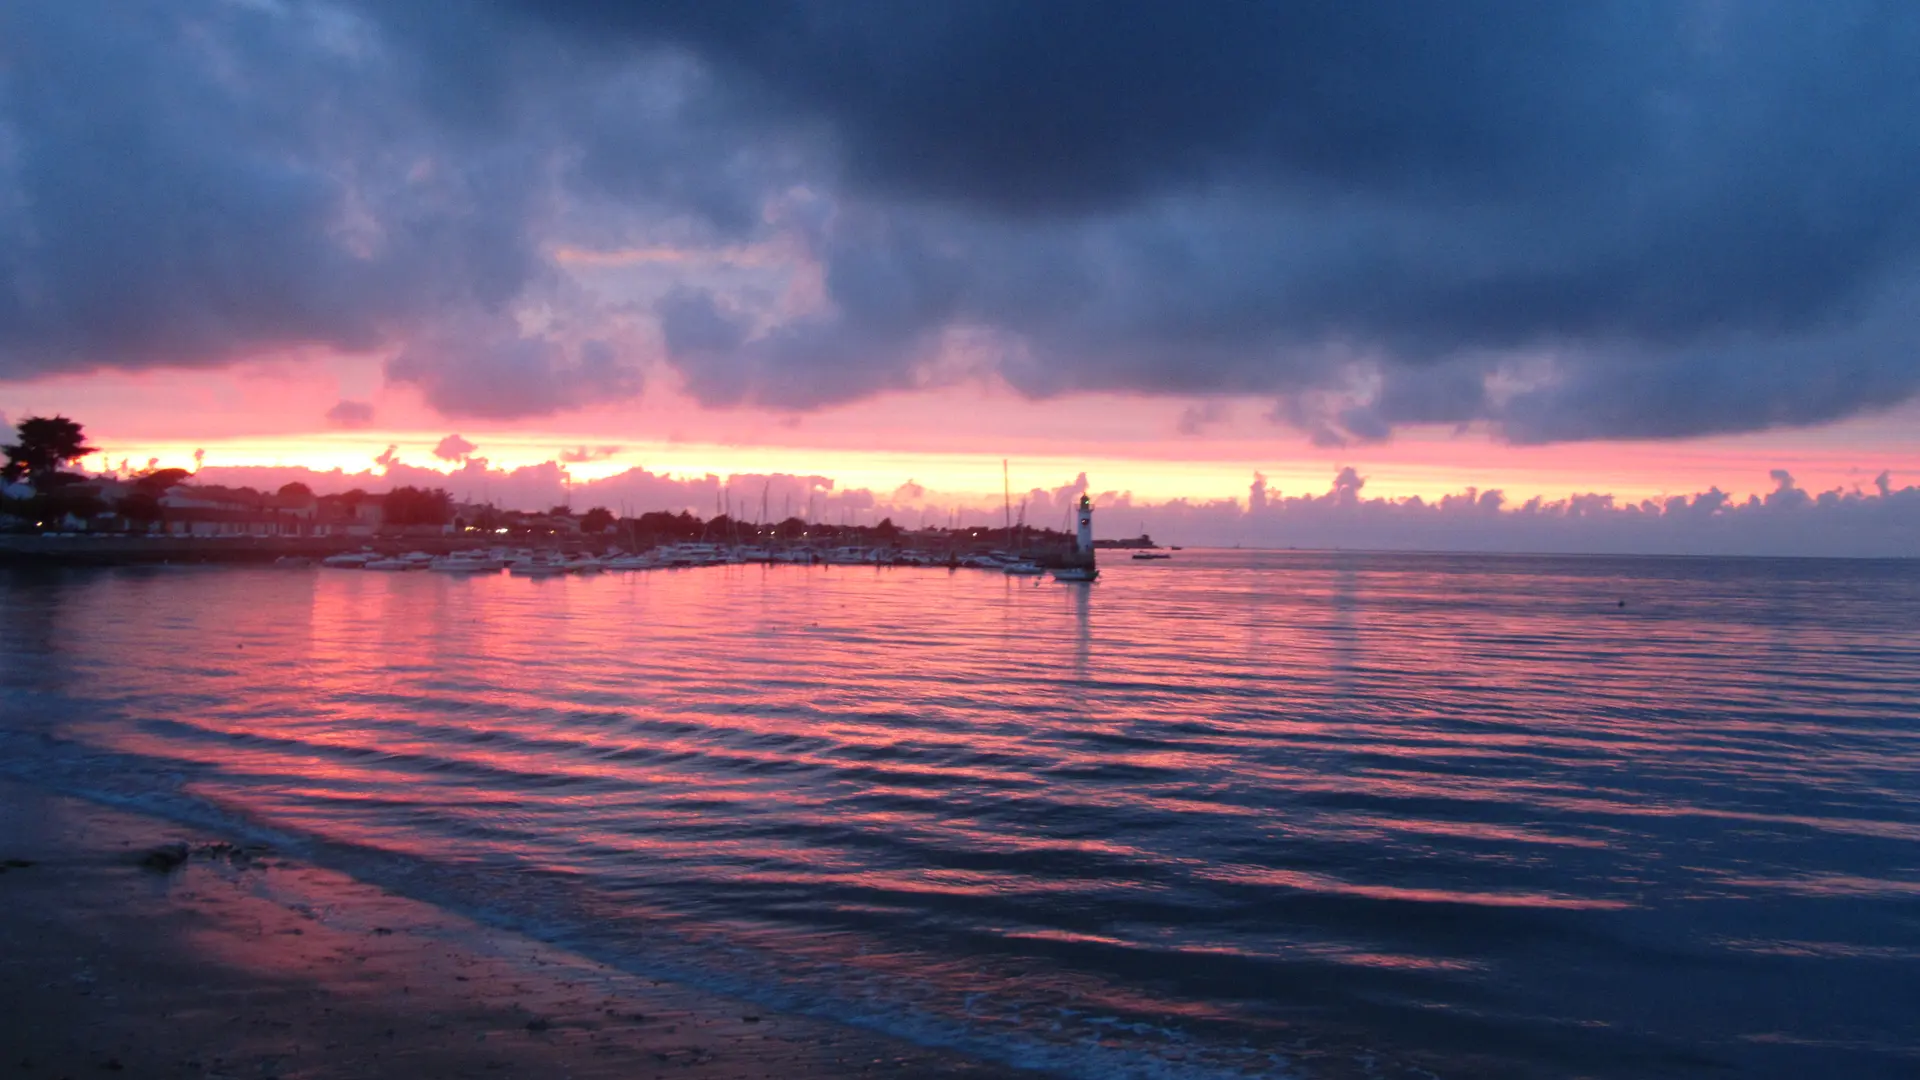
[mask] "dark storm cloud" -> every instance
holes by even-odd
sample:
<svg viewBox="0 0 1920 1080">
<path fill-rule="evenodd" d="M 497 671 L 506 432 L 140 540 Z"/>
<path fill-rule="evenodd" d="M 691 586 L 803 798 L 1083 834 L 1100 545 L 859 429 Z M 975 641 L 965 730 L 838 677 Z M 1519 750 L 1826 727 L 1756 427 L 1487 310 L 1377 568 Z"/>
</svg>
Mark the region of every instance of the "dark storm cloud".
<svg viewBox="0 0 1920 1080">
<path fill-rule="evenodd" d="M 418 334 L 385 368 L 390 381 L 416 385 L 435 409 L 448 416 L 500 419 L 553 413 L 603 400 L 630 398 L 641 393 L 643 375 L 604 340 L 588 340 L 573 348 L 549 336 L 519 334 L 514 328 L 480 324 L 442 333 Z"/>
<path fill-rule="evenodd" d="M 914 197 L 933 196 L 1019 212 L 1078 211 L 1213 177 L 1316 180 L 1340 187 L 1448 184 L 1466 193 L 1570 173 L 1640 135 L 1623 94 L 1674 56 L 1655 8 L 1580 12 L 1568 6 L 1476 0 L 1423 11 L 1392 3 L 1169 4 L 1155 0 L 979 0 L 963 4 L 919 5 L 877 0 L 764 0 L 719 4 L 609 0 L 524 0 L 521 9 L 597 37 L 611 32 L 680 43 L 764 94 L 762 106 L 829 120 L 844 141 L 848 170 L 876 187 Z M 1556 122 L 1574 111 L 1587 115 L 1580 129 Z"/>
<path fill-rule="evenodd" d="M 419 110 L 404 75 L 363 23 L 336 9 L 304 4 L 169 3 L 152 0 L 62 0 L 8 5 L 0 14 L 0 269 L 0 375 L 19 377 L 73 369 L 222 364 L 263 349 L 310 343 L 362 350 L 450 306 L 497 306 L 519 294 L 536 270 L 524 223 L 531 210 L 525 163 L 489 153 Z"/>
<path fill-rule="evenodd" d="M 1394 3 L 1183 5 L 1101 2 L 627 4 L 604 0 L 545 0 L 522 8 L 596 38 L 679 43 L 773 112 L 830 128 L 848 179 L 878 213 L 909 224 L 888 247 L 860 243 L 824 253 L 838 315 L 759 363 L 695 353 L 682 366 L 709 401 L 781 400 L 787 371 L 836 341 L 844 364 L 868 369 L 856 386 L 898 385 L 924 356 L 924 333 L 956 319 L 1002 328 L 1031 347 L 1005 373 L 1033 394 L 1082 388 L 1296 393 L 1338 385 L 1364 355 L 1375 392 L 1317 422 L 1362 439 L 1404 422 L 1494 420 L 1516 439 L 1679 434 L 1823 421 L 1912 396 L 1920 379 L 1914 322 L 1899 318 L 1865 342 L 1850 331 L 1913 266 L 1920 202 L 1920 84 L 1907 61 L 1920 46 L 1920 13 L 1904 5 L 1475 2 L 1423 8 Z M 1486 390 L 1521 351 L 1556 357 L 1558 386 L 1496 400 Z M 1624 400 L 1647 385 L 1647 409 Z"/>
<path fill-rule="evenodd" d="M 738 350 L 748 337 L 750 329 L 742 318 L 721 308 L 712 292 L 704 289 L 677 288 L 655 305 L 662 335 L 669 350 L 682 355 L 724 356 Z"/>
<path fill-rule="evenodd" d="M 1826 421 L 1909 399 L 1920 389 L 1920 184 L 1920 10 L 1906 4 L 1680 2 L 1544 4 L 1523 0 L 1180 5 L 1141 0 L 904 4 L 881 0 L 318 2 L 40 0 L 0 9 L 0 378 L 79 369 L 220 363 L 295 344 L 388 351 L 388 373 L 452 416 L 517 417 L 640 392 L 645 357 L 602 322 L 625 308 L 573 303 L 541 249 L 559 243 L 712 245 L 779 238 L 817 264 L 827 304 L 804 312 L 696 275 L 637 304 L 691 392 L 708 404 L 807 408 L 987 370 L 1034 396 L 1089 390 L 1274 397 L 1274 415 L 1330 443 L 1383 439 L 1398 425 L 1487 423 L 1515 441 L 1680 436 Z M 549 311 L 535 332 L 514 308 Z"/>
</svg>

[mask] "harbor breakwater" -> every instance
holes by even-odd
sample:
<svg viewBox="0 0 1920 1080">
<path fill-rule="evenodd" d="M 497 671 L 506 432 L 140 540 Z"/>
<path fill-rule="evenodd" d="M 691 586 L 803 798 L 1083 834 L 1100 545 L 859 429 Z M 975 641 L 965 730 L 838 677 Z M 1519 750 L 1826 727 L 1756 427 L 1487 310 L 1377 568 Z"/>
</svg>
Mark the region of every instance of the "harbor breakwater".
<svg viewBox="0 0 1920 1080">
<path fill-rule="evenodd" d="M 473 539 L 459 536 L 371 538 L 367 537 L 198 537 L 122 534 L 86 534 L 73 536 L 23 535 L 0 536 L 0 565 L 105 566 L 180 564 L 266 564 L 282 558 L 320 558 L 365 548 L 395 554 L 416 550 L 438 555 L 473 547 Z M 602 546 L 596 537 L 583 546 L 595 548 Z"/>
</svg>

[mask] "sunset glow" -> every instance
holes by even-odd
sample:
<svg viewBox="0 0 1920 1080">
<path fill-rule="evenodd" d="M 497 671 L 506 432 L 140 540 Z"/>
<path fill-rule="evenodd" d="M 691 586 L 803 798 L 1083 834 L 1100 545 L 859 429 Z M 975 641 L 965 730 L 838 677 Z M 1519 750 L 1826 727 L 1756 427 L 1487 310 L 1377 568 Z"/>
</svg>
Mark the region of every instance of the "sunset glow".
<svg viewBox="0 0 1920 1080">
<path fill-rule="evenodd" d="M 1899 136 L 1798 122 L 1772 163 L 1829 161 L 1845 175 L 1813 178 L 1748 160 L 1755 134 L 1721 143 L 1711 117 L 1739 127 L 1775 83 L 1728 21 L 1653 32 L 1641 45 L 1704 81 L 1641 85 L 1601 124 L 1573 97 L 1517 109 L 1533 89 L 1456 101 L 1478 69 L 1382 99 L 1441 110 L 1400 124 L 1301 99 L 1249 56 L 1228 65 L 1247 85 L 1204 107 L 1136 95 L 1130 64 L 1105 73 L 1117 110 L 1080 98 L 1031 100 L 963 65 L 900 97 L 855 100 L 633 14 L 592 32 L 566 15 L 474 30 L 508 61 L 448 99 L 436 85 L 444 58 L 404 20 L 348 0 L 315 0 L 313 22 L 280 5 L 224 5 L 201 21 L 159 10 L 127 17 L 154 63 L 119 90 L 48 69 L 49 97 L 131 109 L 174 140 L 145 168 L 87 156 L 89 126 L 51 112 L 1 116 L 0 230 L 19 266 L 0 279 L 0 417 L 71 416 L 100 450 L 80 464 L 122 477 L 153 466 L 201 471 L 201 483 L 273 490 L 294 480 L 328 491 L 424 484 L 515 510 L 576 501 L 629 511 L 721 507 L 782 482 L 782 506 L 834 496 L 843 514 L 991 514 L 1006 482 L 1016 496 L 1085 487 L 1140 530 L 1159 506 L 1188 540 L 1291 546 L 1297 529 L 1231 527 L 1221 509 L 1289 499 L 1551 508 L 1565 518 L 1625 507 L 1869 500 L 1877 540 L 1859 549 L 1837 521 L 1726 550 L 1899 550 L 1920 492 L 1920 263 L 1860 238 L 1896 235 Z M 1350 520 L 1341 543 L 1532 544 L 1491 516 L 1472 537 L 1419 540 Z M 112 221 L 127 206 L 152 226 L 91 232 L 99 250 L 43 242 L 61 222 Z M 52 16 L 32 23 L 52 56 L 90 31 Z M 1616 63 L 1583 52 L 1584 31 L 1549 40 L 1571 70 Z M 441 111 L 449 99 L 499 110 L 471 129 Z M 1086 140 L 1067 151 L 1008 118 Z M 1286 136 L 1266 125 L 1297 108 L 1304 128 Z M 1377 121 L 1384 144 L 1366 152 L 1351 139 Z M 572 50 L 626 41 L 592 64 Z M 839 45 L 803 60 L 837 71 Z"/>
<path fill-rule="evenodd" d="M 494 469 L 514 469 L 559 460 L 575 481 L 593 481 L 636 468 L 680 478 L 789 474 L 823 476 L 839 486 L 888 493 L 910 482 L 946 497 L 975 501 L 1000 495 L 1002 456 L 1010 459 L 1015 489 L 1058 487 L 1084 471 L 1097 491 L 1127 492 L 1147 501 L 1244 499 L 1255 472 L 1283 492 L 1321 491 L 1339 468 L 1354 464 L 1367 477 L 1369 494 L 1434 499 L 1471 487 L 1502 490 L 1511 500 L 1557 499 L 1573 493 L 1604 492 L 1632 501 L 1717 488 L 1739 497 L 1771 490 L 1770 470 L 1785 467 L 1809 490 L 1866 488 L 1880 471 L 1920 478 L 1920 449 L 1908 435 L 1920 421 L 1911 410 L 1816 432 L 1760 434 L 1672 443 L 1573 444 L 1522 448 L 1503 446 L 1478 433 L 1413 428 L 1386 445 L 1319 449 L 1279 433 L 1229 431 L 1200 440 L 1173 435 L 1167 409 L 1154 402 L 1064 401 L 1042 403 L 997 401 L 996 409 L 1030 414 L 1029 435 L 975 431 L 964 419 L 946 430 L 886 425 L 888 408 L 849 410 L 850 415 L 783 425 L 773 420 L 759 441 L 644 438 L 615 420 L 586 417 L 593 430 L 453 426 Z M 161 467 L 194 468 L 196 451 L 208 467 L 272 467 L 365 473 L 389 447 L 407 464 L 452 473 L 461 463 L 436 458 L 433 451 L 449 430 L 366 430 L 178 439 L 97 437 L 103 453 L 86 463 L 99 470 L 156 459 Z M 1160 426 L 1159 438 L 1129 437 L 1102 429 L 1116 410 Z M 729 433 L 740 430 L 740 417 L 681 414 L 687 431 L 704 422 Z M 940 399 L 904 403 L 922 415 L 940 412 Z M 958 446 L 968 442 L 995 446 L 967 453 Z"/>
<path fill-rule="evenodd" d="M 1914 1080 L 1920 1031 L 1920 2 L 1743 0 L 0 0 L 0 955 L 0 1069 L 19 1076 L 880 1078 Z"/>
</svg>

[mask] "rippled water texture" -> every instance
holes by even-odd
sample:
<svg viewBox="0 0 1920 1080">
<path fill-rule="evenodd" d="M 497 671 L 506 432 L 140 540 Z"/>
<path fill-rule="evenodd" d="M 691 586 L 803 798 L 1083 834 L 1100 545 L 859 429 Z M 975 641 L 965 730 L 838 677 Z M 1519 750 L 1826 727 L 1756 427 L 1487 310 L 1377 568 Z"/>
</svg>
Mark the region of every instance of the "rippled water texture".
<svg viewBox="0 0 1920 1080">
<path fill-rule="evenodd" d="M 180 816 L 235 821 L 390 887 L 548 937 L 621 965 L 1083 1077 L 1311 1075 L 1903 1077 L 1920 1075 L 1920 565 L 1909 563 L 1513 558 L 1186 551 L 1169 563 L 1116 562 L 1092 588 L 957 570 L 741 567 L 554 580 L 239 568 L 0 575 L 4 644 L 0 771 Z"/>
</svg>

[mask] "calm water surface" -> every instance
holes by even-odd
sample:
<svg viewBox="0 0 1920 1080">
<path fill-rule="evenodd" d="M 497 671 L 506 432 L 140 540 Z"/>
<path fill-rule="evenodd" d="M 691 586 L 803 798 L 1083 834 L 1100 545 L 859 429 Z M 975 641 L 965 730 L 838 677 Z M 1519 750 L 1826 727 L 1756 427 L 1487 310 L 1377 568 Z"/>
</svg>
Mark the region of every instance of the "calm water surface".
<svg viewBox="0 0 1920 1080">
<path fill-rule="evenodd" d="M 1115 562 L 1092 588 L 957 571 L 737 567 L 544 581 L 308 570 L 203 569 L 0 574 L 0 772 L 192 820 L 234 823 L 394 889 L 557 941 L 625 967 L 1080 1077 L 1600 1076 L 1915 1077 L 1920 1063 L 1920 563 L 1528 558 L 1185 552 L 1170 563 Z"/>
</svg>

